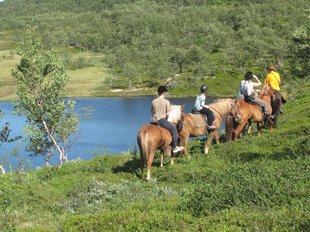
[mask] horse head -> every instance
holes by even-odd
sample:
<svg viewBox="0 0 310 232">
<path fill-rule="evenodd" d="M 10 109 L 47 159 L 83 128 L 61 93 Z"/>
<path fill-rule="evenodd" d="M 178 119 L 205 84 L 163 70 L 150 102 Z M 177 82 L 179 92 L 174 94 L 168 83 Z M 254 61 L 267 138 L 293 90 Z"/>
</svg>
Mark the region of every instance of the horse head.
<svg viewBox="0 0 310 232">
<path fill-rule="evenodd" d="M 236 122 L 239 122 L 241 118 L 240 113 L 240 104 L 237 98 L 236 100 L 234 100 L 231 104 L 231 109 L 229 113 L 229 116 L 232 116 Z"/>
<path fill-rule="evenodd" d="M 230 111 L 234 102 L 234 100 L 229 98 L 225 99 L 220 99 L 209 105 L 211 109 L 212 110 L 222 119 L 226 117 L 226 116 Z"/>
<path fill-rule="evenodd" d="M 178 125 L 183 122 L 184 118 L 184 112 L 183 114 L 184 109 L 184 105 L 172 105 L 171 107 L 171 111 L 169 112 L 168 121 L 174 124 Z"/>
<path fill-rule="evenodd" d="M 183 113 L 185 105 L 184 104 L 182 105 L 172 105 L 169 113 L 168 118 L 167 120 L 173 124 L 174 124 L 177 129 L 178 132 L 182 130 L 183 126 L 184 118 L 184 113 Z"/>
</svg>

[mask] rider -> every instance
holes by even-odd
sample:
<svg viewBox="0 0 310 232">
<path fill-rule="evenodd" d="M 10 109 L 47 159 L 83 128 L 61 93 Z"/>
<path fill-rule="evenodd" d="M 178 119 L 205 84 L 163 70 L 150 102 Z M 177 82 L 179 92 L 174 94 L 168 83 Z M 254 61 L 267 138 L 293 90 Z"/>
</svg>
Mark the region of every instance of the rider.
<svg viewBox="0 0 310 232">
<path fill-rule="evenodd" d="M 151 105 L 151 109 L 152 117 L 151 122 L 156 122 L 161 126 L 169 130 L 172 136 L 172 144 L 171 144 L 173 151 L 171 152 L 175 153 L 183 150 L 184 148 L 180 146 L 177 146 L 178 136 L 177 130 L 175 126 L 170 122 L 167 120 L 168 116 L 169 113 L 171 109 L 171 105 L 169 101 L 165 98 L 168 91 L 166 87 L 164 86 L 159 86 L 157 91 L 159 96 L 152 101 Z"/>
<path fill-rule="evenodd" d="M 269 84 L 273 89 L 275 93 L 275 97 L 279 99 L 282 106 L 282 103 L 285 103 L 281 100 L 283 99 L 281 92 L 280 93 L 281 78 L 279 73 L 275 71 L 275 66 L 272 64 L 271 64 L 267 67 L 268 73 L 264 82 L 264 84 Z M 283 113 L 283 111 L 281 108 L 280 113 Z"/>
<path fill-rule="evenodd" d="M 273 118 L 273 117 L 268 111 L 269 107 L 269 103 L 265 101 L 258 97 L 258 95 L 254 88 L 259 86 L 262 84 L 258 78 L 251 72 L 247 72 L 244 77 L 244 80 L 241 81 L 239 95 L 243 95 L 244 97 L 245 102 L 253 102 L 257 104 L 262 107 L 264 113 L 267 119 Z M 254 78 L 257 82 L 253 82 L 252 79 Z"/>
<path fill-rule="evenodd" d="M 210 109 L 210 106 L 206 104 L 205 104 L 207 93 L 208 95 L 208 86 L 206 85 L 202 85 L 200 88 L 200 96 L 199 94 L 196 98 L 194 108 L 195 106 L 195 110 L 201 113 L 206 115 L 208 127 L 208 129 L 216 129 L 216 127 L 212 124 L 215 119 L 215 117 L 213 113 Z"/>
</svg>

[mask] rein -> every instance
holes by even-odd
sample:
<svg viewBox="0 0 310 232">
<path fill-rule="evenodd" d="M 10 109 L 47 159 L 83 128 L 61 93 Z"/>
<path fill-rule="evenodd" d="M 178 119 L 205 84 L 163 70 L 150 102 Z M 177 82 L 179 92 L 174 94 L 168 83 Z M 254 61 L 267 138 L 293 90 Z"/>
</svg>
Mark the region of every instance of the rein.
<svg viewBox="0 0 310 232">
<path fill-rule="evenodd" d="M 210 106 L 211 110 L 212 109 L 217 113 L 223 118 L 222 114 L 215 109 L 214 107 Z"/>
</svg>

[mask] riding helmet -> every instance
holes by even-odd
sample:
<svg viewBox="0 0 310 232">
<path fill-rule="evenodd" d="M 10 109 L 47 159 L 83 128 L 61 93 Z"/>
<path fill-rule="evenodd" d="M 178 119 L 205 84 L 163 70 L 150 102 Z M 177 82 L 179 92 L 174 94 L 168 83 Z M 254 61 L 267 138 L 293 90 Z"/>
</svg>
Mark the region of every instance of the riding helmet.
<svg viewBox="0 0 310 232">
<path fill-rule="evenodd" d="M 247 80 L 251 80 L 253 77 L 253 73 L 249 71 L 245 74 L 244 79 Z"/>
<path fill-rule="evenodd" d="M 208 91 L 208 86 L 206 85 L 202 85 L 200 88 L 201 93 L 204 93 Z"/>
<path fill-rule="evenodd" d="M 165 92 L 168 92 L 167 88 L 164 86 L 159 86 L 157 91 L 159 95 L 160 95 Z"/>
</svg>

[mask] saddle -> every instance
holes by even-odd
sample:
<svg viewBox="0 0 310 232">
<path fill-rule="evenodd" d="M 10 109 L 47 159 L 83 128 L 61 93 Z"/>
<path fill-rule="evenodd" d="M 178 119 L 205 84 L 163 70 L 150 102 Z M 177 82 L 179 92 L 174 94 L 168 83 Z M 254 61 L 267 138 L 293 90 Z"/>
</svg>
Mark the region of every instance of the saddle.
<svg viewBox="0 0 310 232">
<path fill-rule="evenodd" d="M 154 125 L 160 128 L 166 128 L 162 126 L 156 121 L 150 121 L 150 124 L 153 125 Z M 180 132 L 182 130 L 183 126 L 183 121 L 181 124 L 177 124 L 176 127 L 177 131 Z"/>
<path fill-rule="evenodd" d="M 250 104 L 254 104 L 259 105 L 255 102 L 255 98 L 251 96 L 248 96 L 244 95 L 244 101 Z"/>
<path fill-rule="evenodd" d="M 191 112 L 193 114 L 202 114 L 200 112 L 194 109 L 192 109 Z"/>
<path fill-rule="evenodd" d="M 150 124 L 160 127 L 161 127 L 158 122 L 152 121 L 150 121 Z"/>
</svg>

